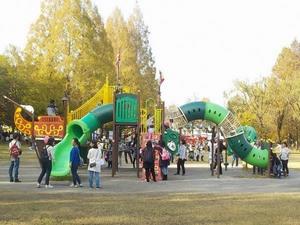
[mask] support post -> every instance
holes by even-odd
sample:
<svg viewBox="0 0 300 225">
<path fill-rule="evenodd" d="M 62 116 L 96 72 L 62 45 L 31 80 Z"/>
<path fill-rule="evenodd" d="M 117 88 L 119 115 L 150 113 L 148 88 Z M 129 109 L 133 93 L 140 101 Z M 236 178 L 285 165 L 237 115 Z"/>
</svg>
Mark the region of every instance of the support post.
<svg viewBox="0 0 300 225">
<path fill-rule="evenodd" d="M 140 112 L 140 90 L 138 90 L 138 106 L 137 104 L 138 122 L 136 128 L 136 141 L 137 139 L 136 148 L 136 162 L 137 174 L 137 178 L 141 177 L 140 176 L 139 160 L 140 150 L 140 126 L 141 128 L 140 123 L 141 123 Z"/>
<path fill-rule="evenodd" d="M 118 154 L 117 150 L 118 151 L 117 135 L 116 118 L 116 92 L 114 92 L 113 101 L 113 140 L 112 157 L 112 177 L 114 177 L 116 173 L 117 167 Z"/>
<path fill-rule="evenodd" d="M 66 95 L 62 98 L 63 108 L 64 124 L 64 135 L 66 134 L 66 130 L 68 121 L 69 105 L 69 100 L 67 96 L 67 94 L 64 94 Z"/>
<path fill-rule="evenodd" d="M 219 127 L 217 127 L 217 147 L 218 145 L 217 152 L 217 178 L 220 178 L 220 173 L 221 161 L 220 157 L 221 151 L 220 135 Z"/>
<path fill-rule="evenodd" d="M 210 166 L 211 172 L 211 176 L 214 176 L 214 168 L 213 170 L 214 166 L 214 147 L 215 131 L 215 127 L 213 127 L 212 130 L 211 145 L 211 153 L 210 151 L 211 157 L 211 162 Z"/>
<path fill-rule="evenodd" d="M 225 157 L 225 161 L 224 165 L 225 167 L 225 171 L 227 171 L 228 163 L 228 152 L 227 151 L 228 143 L 226 143 Z"/>
</svg>

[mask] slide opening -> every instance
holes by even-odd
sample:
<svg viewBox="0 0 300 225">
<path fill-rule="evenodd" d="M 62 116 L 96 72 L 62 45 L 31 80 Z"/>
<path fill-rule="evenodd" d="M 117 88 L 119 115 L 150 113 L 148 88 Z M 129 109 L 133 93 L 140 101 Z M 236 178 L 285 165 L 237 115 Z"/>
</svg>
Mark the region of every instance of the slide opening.
<svg viewBox="0 0 300 225">
<path fill-rule="evenodd" d="M 70 130 L 70 133 L 73 137 L 74 139 L 75 137 L 79 139 L 83 136 L 83 130 L 81 126 L 77 124 L 73 124 Z"/>
</svg>

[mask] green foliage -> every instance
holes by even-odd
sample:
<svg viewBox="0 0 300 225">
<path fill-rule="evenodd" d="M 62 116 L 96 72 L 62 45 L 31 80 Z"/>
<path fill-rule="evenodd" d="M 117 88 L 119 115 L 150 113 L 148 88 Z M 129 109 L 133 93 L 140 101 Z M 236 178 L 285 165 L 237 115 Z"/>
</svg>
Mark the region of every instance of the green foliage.
<svg viewBox="0 0 300 225">
<path fill-rule="evenodd" d="M 133 91 L 141 90 L 142 102 L 151 97 L 155 100 L 158 93 L 158 86 L 155 76 L 156 71 L 149 41 L 149 32 L 147 27 L 144 23 L 140 9 L 137 6 L 127 22 L 124 18 L 120 10 L 115 10 L 105 25 L 96 7 L 88 0 L 43 0 L 41 4 L 41 13 L 30 29 L 26 46 L 22 51 L 13 46 L 9 48 L 5 56 L 0 56 L 0 94 L 5 95 L 22 104 L 31 104 L 35 109 L 36 115 L 44 115 L 50 98 L 56 100 L 58 107 L 62 112 L 61 100 L 65 93 L 69 94 L 71 102 L 71 109 L 78 107 L 97 92 L 104 83 L 107 76 L 110 82 L 116 82 L 116 73 L 115 62 L 116 56 L 120 51 L 121 59 L 120 70 L 121 84 L 130 86 Z M 13 106 L 0 98 L 1 121 L 13 126 Z"/>
<path fill-rule="evenodd" d="M 299 139 L 298 135 L 299 131 L 300 111 L 300 102 L 299 98 L 300 94 L 300 45 L 295 39 L 290 48 L 284 48 L 278 57 L 271 76 L 254 83 L 247 83 L 243 81 L 237 82 L 235 88 L 232 92 L 227 93 L 228 102 L 228 106 L 238 117 L 243 125 L 254 125 L 262 138 L 270 138 L 277 141 L 288 140 L 294 142 Z"/>
</svg>

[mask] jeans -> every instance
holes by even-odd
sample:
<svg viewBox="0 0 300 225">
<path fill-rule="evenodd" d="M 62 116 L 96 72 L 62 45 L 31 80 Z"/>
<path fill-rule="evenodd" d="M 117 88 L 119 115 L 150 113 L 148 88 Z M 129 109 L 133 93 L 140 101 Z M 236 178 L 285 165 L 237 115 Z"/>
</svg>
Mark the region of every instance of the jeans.
<svg viewBox="0 0 300 225">
<path fill-rule="evenodd" d="M 283 170 L 284 174 L 288 175 L 289 173 L 288 164 L 288 160 L 281 160 L 283 166 Z"/>
<path fill-rule="evenodd" d="M 161 171 L 163 175 L 168 175 L 168 167 L 161 167 Z"/>
<path fill-rule="evenodd" d="M 93 171 L 89 171 L 89 187 L 92 188 L 93 188 L 93 181 L 95 176 L 95 178 L 96 188 L 100 188 L 101 186 L 100 187 L 101 182 L 100 173 L 98 172 Z"/>
<path fill-rule="evenodd" d="M 19 169 L 20 159 L 18 158 L 11 160 L 11 163 L 9 169 L 9 174 L 10 180 L 18 180 L 18 171 Z M 14 178 L 13 175 L 13 171 L 14 173 Z"/>
<path fill-rule="evenodd" d="M 184 176 L 185 172 L 185 168 L 184 163 L 185 165 L 185 159 L 181 159 L 179 158 L 177 162 L 177 174 L 180 174 L 180 166 L 182 169 L 182 173 Z"/>
<path fill-rule="evenodd" d="M 45 183 L 47 185 L 49 185 L 49 181 L 52 168 L 52 161 L 42 161 L 41 164 L 42 171 L 41 172 L 37 182 L 40 184 L 45 174 L 46 174 L 46 178 Z"/>
<path fill-rule="evenodd" d="M 73 182 L 74 186 L 75 185 L 78 183 L 80 186 L 81 182 L 80 178 L 77 172 L 78 168 L 79 165 L 73 164 L 71 166 L 71 170 Z"/>
</svg>

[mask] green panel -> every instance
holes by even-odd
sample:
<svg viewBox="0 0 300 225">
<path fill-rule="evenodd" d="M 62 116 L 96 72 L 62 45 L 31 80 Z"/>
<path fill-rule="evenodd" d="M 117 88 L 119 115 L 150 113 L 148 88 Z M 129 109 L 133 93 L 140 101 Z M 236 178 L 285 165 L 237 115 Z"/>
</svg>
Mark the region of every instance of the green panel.
<svg viewBox="0 0 300 225">
<path fill-rule="evenodd" d="M 166 148 L 172 155 L 177 154 L 178 150 L 179 142 L 179 134 L 178 132 L 171 129 L 166 129 L 164 133 L 162 138 Z"/>
<path fill-rule="evenodd" d="M 138 100 L 136 95 L 130 94 L 120 94 L 116 96 L 116 109 L 115 113 L 116 117 L 116 122 L 119 123 L 137 123 L 138 121 Z"/>
<path fill-rule="evenodd" d="M 182 112 L 185 116 L 188 121 L 188 122 L 201 119 L 202 121 L 204 118 L 205 109 L 206 103 L 204 102 L 191 102 L 193 103 L 189 103 L 182 106 L 180 108 Z"/>
<path fill-rule="evenodd" d="M 113 120 L 113 104 L 106 104 L 108 105 L 103 105 L 96 108 L 81 119 L 79 120 L 75 120 L 69 123 L 67 128 L 67 132 L 63 140 L 54 147 L 55 164 L 53 161 L 51 176 L 64 176 L 68 175 L 70 171 L 69 164 L 69 159 L 70 153 L 72 146 L 72 139 L 77 137 L 82 145 L 90 138 L 92 132 L 102 125 Z"/>
<path fill-rule="evenodd" d="M 212 122 L 218 125 L 219 124 L 223 121 L 226 117 L 229 111 L 225 108 L 219 105 L 213 103 L 207 102 L 205 112 L 204 119 Z"/>
<path fill-rule="evenodd" d="M 256 166 L 262 168 L 267 168 L 268 166 L 268 160 L 269 154 L 268 150 L 264 149 L 259 149 L 255 147 L 253 147 L 253 148 L 249 154 L 248 154 L 246 158 L 244 158 L 244 161 L 254 166 Z"/>
<path fill-rule="evenodd" d="M 256 142 L 257 138 L 257 133 L 255 129 L 253 127 L 249 126 L 242 126 L 237 129 L 239 131 L 243 131 L 246 137 L 248 142 L 252 143 Z"/>
<path fill-rule="evenodd" d="M 246 139 L 243 133 L 238 135 L 227 139 L 227 142 L 231 149 L 242 159 L 243 159 L 249 154 L 253 147 L 252 147 Z"/>
</svg>

